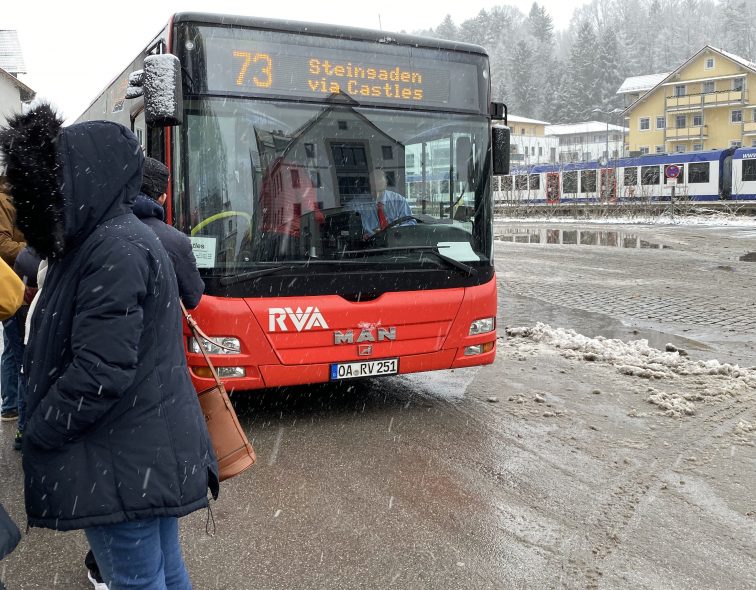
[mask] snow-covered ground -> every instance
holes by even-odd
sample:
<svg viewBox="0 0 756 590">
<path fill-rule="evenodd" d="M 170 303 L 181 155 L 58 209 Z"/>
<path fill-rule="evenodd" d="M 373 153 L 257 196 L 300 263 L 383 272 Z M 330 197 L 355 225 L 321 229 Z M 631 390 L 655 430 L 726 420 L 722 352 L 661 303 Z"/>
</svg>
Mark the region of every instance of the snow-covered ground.
<svg viewBox="0 0 756 590">
<path fill-rule="evenodd" d="M 556 349 L 565 358 L 605 364 L 615 367 L 619 373 L 648 380 L 646 401 L 658 407 L 669 417 L 690 416 L 696 414 L 696 404 L 717 401 L 724 396 L 734 398 L 744 397 L 756 391 L 756 368 L 744 368 L 712 359 L 707 361 L 688 359 L 687 352 L 669 344 L 664 351 L 650 347 L 645 339 L 624 341 L 601 336 L 589 337 L 573 331 L 538 323 L 533 327 L 522 327 L 508 328 L 506 332 L 515 353 L 529 351 L 540 345 Z M 743 432 L 751 432 L 749 423 L 744 421 Z"/>
</svg>

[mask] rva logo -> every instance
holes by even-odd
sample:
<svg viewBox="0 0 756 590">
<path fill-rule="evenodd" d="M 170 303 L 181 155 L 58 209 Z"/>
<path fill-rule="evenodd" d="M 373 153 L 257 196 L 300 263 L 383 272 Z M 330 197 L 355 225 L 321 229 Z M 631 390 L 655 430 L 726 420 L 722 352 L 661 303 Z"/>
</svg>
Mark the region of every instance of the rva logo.
<svg viewBox="0 0 756 590">
<path fill-rule="evenodd" d="M 269 308 L 269 332 L 281 331 L 282 332 L 289 331 L 289 322 L 297 332 L 305 331 L 317 328 L 328 329 L 327 323 L 317 307 L 308 306 L 304 311 L 299 306 L 295 311 L 288 307 L 284 308 Z"/>
</svg>

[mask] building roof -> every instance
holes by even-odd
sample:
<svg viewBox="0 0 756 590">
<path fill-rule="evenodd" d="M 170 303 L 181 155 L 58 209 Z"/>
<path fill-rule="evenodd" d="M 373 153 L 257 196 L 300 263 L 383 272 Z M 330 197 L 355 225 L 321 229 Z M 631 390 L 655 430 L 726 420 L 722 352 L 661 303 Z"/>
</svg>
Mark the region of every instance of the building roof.
<svg viewBox="0 0 756 590">
<path fill-rule="evenodd" d="M 14 76 L 10 73 L 2 68 L 0 68 L 0 78 L 6 79 L 22 91 L 22 101 L 32 101 L 37 93 L 31 89 L 31 88 L 19 80 Z"/>
<path fill-rule="evenodd" d="M 528 118 L 515 115 L 508 114 L 507 119 L 508 122 L 520 123 L 531 124 L 550 125 L 549 122 L 533 119 Z"/>
<path fill-rule="evenodd" d="M 548 135 L 556 135 L 558 136 L 576 134 L 597 133 L 606 133 L 607 129 L 607 123 L 598 121 L 588 121 L 574 124 L 569 124 L 549 125 L 544 132 Z M 625 132 L 629 129 L 618 125 L 608 124 L 608 130 L 613 131 Z"/>
<path fill-rule="evenodd" d="M 626 78 L 615 94 L 624 94 L 648 91 L 669 76 L 669 72 L 665 73 L 649 74 L 648 75 L 636 76 Z"/>
<path fill-rule="evenodd" d="M 11 74 L 16 75 L 20 73 L 27 73 L 16 30 L 0 30 L 0 68 Z"/>
<path fill-rule="evenodd" d="M 665 83 L 673 79 L 673 77 L 686 67 L 702 54 L 706 52 L 713 52 L 722 56 L 755 73 L 756 73 L 756 63 L 739 56 L 714 47 L 708 44 L 698 51 L 672 72 L 662 79 L 650 89 L 644 93 L 635 101 L 624 110 L 626 116 L 639 102 L 643 101 L 646 96 L 654 91 Z"/>
</svg>

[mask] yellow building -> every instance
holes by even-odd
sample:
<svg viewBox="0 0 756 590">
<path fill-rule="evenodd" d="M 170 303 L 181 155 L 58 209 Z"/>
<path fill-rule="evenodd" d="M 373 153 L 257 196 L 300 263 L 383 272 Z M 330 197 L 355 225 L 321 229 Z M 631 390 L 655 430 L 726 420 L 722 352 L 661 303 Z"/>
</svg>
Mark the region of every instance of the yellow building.
<svg viewBox="0 0 756 590">
<path fill-rule="evenodd" d="M 707 45 L 679 67 L 634 101 L 624 112 L 629 130 L 626 149 L 631 153 L 673 153 L 742 146 L 756 146 L 756 64 L 744 58 Z"/>
</svg>

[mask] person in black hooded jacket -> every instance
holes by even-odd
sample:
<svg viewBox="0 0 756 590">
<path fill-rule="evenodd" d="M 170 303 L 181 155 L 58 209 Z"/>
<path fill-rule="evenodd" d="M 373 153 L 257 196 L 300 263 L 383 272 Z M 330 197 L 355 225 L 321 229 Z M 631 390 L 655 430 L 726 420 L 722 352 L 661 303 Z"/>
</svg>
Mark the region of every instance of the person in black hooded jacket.
<svg viewBox="0 0 756 590">
<path fill-rule="evenodd" d="M 163 206 L 167 197 L 166 193 L 169 179 L 169 170 L 164 164 L 147 156 L 144 161 L 142 184 L 133 206 L 133 213 L 154 231 L 170 256 L 178 283 L 179 295 L 185 306 L 190 310 L 198 306 L 204 290 L 204 283 L 198 271 L 190 240 L 187 236 L 175 228 L 166 224 Z"/>
<path fill-rule="evenodd" d="M 27 400 L 28 421 L 23 441 L 26 510 L 29 526 L 59 530 L 84 529 L 110 590 L 164 587 L 183 590 L 191 587 L 179 548 L 177 518 L 208 505 L 207 491 L 218 497 L 217 464 L 185 359 L 176 279 L 168 256 L 155 234 L 130 211 L 141 183 L 143 158 L 137 138 L 122 125 L 102 120 L 63 127 L 49 105 L 42 105 L 10 118 L 0 140 L 18 223 L 29 243 L 50 265 L 31 325 L 31 337 L 23 363 L 28 381 Z"/>
</svg>

